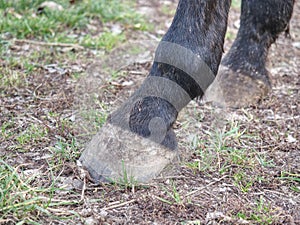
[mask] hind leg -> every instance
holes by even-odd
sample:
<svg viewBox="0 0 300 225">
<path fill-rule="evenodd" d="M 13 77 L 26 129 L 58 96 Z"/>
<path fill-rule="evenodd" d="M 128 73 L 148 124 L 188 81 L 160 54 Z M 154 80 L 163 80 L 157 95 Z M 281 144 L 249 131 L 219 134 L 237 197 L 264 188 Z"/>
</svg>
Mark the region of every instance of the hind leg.
<svg viewBox="0 0 300 225">
<path fill-rule="evenodd" d="M 266 62 L 269 48 L 276 40 L 279 34 L 288 28 L 289 21 L 292 15 L 294 0 L 267 0 L 263 1 L 257 0 L 243 0 L 241 10 L 240 27 L 236 38 L 230 50 L 223 59 L 220 66 L 217 78 L 211 88 L 208 98 L 211 96 L 211 100 L 218 102 L 222 105 L 233 107 L 240 107 L 255 104 L 265 96 L 271 88 L 271 84 L 268 71 L 266 68 Z"/>
</svg>

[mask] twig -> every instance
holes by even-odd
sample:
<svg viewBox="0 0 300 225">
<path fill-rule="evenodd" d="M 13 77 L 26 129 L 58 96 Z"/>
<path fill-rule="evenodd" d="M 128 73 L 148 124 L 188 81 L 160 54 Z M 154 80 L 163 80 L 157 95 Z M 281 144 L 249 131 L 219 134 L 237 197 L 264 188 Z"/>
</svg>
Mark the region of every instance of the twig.
<svg viewBox="0 0 300 225">
<path fill-rule="evenodd" d="M 219 179 L 216 179 L 218 180 L 212 182 L 207 185 L 196 190 L 192 191 L 185 195 L 185 197 L 187 197 L 193 195 L 198 192 L 203 190 L 214 184 L 219 182 L 225 178 L 229 176 L 227 175 L 224 176 Z"/>
<path fill-rule="evenodd" d="M 35 45 L 47 46 L 58 47 L 70 47 L 76 49 L 83 50 L 84 48 L 84 47 L 77 44 L 65 43 L 49 42 L 43 42 L 30 40 L 22 39 L 14 39 L 14 42 L 18 44 L 22 44 L 25 43 Z"/>
<path fill-rule="evenodd" d="M 118 204 L 106 207 L 103 208 L 103 210 L 109 210 L 121 207 L 128 204 L 132 203 L 136 201 L 136 199 L 131 199 L 133 200 L 128 201 Z"/>
<path fill-rule="evenodd" d="M 175 179 L 187 179 L 187 177 L 182 175 L 178 175 L 180 176 L 173 176 L 159 177 L 152 179 L 155 180 L 160 180 Z"/>
<path fill-rule="evenodd" d="M 86 187 L 86 177 L 84 177 L 83 180 L 83 185 L 82 189 L 81 194 L 80 202 L 84 200 L 85 193 Z"/>
</svg>

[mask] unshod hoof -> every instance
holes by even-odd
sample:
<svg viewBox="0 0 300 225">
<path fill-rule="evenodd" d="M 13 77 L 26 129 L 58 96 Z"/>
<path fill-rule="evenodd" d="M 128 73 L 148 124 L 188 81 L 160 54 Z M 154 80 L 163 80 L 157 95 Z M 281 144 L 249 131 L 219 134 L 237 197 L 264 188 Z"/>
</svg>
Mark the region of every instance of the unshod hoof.
<svg viewBox="0 0 300 225">
<path fill-rule="evenodd" d="M 177 150 L 171 150 L 148 139 L 142 137 L 125 129 L 106 123 L 96 135 L 92 139 L 85 150 L 82 154 L 79 160 L 84 167 L 88 170 L 95 182 L 105 181 L 108 182 L 116 182 L 123 181 L 124 179 L 137 182 L 146 183 L 150 181 L 158 175 L 164 168 L 168 164 L 173 161 L 177 154 Z"/>
<path fill-rule="evenodd" d="M 206 100 L 214 103 L 219 106 L 225 107 L 236 108 L 247 107 L 247 106 L 256 104 L 264 98 L 267 94 L 271 88 L 271 85 L 259 79 L 255 79 L 242 73 L 236 72 L 226 67 L 221 65 L 217 76 L 215 80 L 205 93 Z"/>
</svg>

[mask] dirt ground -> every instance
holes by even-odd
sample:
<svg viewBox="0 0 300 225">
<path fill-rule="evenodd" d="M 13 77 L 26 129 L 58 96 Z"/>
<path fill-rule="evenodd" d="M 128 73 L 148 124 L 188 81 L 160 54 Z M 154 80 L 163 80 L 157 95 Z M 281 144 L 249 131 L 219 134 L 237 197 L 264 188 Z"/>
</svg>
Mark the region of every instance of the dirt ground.
<svg viewBox="0 0 300 225">
<path fill-rule="evenodd" d="M 201 101 L 193 101 L 181 112 L 175 129 L 179 142 L 179 153 L 181 160 L 167 168 L 163 175 L 147 185 L 93 184 L 77 165 L 75 160 L 84 149 L 84 145 L 104 121 L 94 122 L 77 114 L 87 110 L 100 112 L 99 117 L 104 116 L 115 108 L 134 91 L 148 73 L 156 45 L 170 23 L 176 6 L 176 1 L 152 1 L 138 0 L 138 10 L 145 15 L 156 26 L 153 32 L 132 31 L 129 41 L 108 54 L 95 54 L 90 50 L 79 51 L 72 63 L 63 58 L 57 58 L 54 52 L 55 64 L 64 66 L 42 66 L 35 75 L 29 77 L 27 86 L 18 85 L 7 90 L 0 100 L 0 126 L 16 117 L 14 125 L 7 128 L 12 132 L 18 133 L 33 124 L 45 133 L 42 138 L 33 137 L 19 149 L 16 139 L 20 145 L 20 136 L 0 137 L 0 157 L 7 163 L 26 174 L 38 173 L 38 179 L 31 181 L 31 187 L 47 187 L 55 180 L 55 185 L 66 189 L 53 192 L 53 199 L 70 201 L 72 204 L 54 207 L 50 210 L 52 215 L 35 215 L 39 224 L 226 224 L 300 224 L 300 96 L 300 2 L 296 1 L 293 15 L 290 25 L 290 39 L 282 35 L 270 49 L 268 65 L 273 86 L 270 94 L 259 104 L 247 108 L 234 110 L 217 108 Z M 235 7 L 230 12 L 228 33 L 226 37 L 225 52 L 229 49 L 238 29 L 239 9 Z M 10 50 L 15 54 L 31 54 L 39 48 L 31 45 L 29 49 L 24 50 L 24 44 Z M 58 139 L 67 144 L 63 153 L 54 150 Z M 15 215 L 8 215 L 0 224 L 14 224 L 17 220 Z M 112 69 L 120 74 L 112 81 L 109 76 Z M 74 79 L 75 75 L 86 71 L 86 76 Z M 74 136 L 80 144 L 72 146 Z M 15 71 L 23 70 L 16 65 Z M 0 62 L 5 68 L 5 61 Z"/>
</svg>

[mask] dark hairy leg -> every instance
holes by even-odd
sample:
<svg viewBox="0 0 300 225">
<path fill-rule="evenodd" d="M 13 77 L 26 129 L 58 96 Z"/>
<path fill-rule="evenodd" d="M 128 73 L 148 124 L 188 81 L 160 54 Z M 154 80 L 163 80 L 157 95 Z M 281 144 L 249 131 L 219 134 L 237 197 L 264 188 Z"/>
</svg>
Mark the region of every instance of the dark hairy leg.
<svg viewBox="0 0 300 225">
<path fill-rule="evenodd" d="M 255 104 L 267 94 L 271 86 L 269 74 L 266 68 L 266 63 L 269 49 L 272 43 L 274 43 L 281 32 L 287 31 L 289 22 L 292 15 L 294 0 L 242 0 L 240 23 L 240 27 L 236 38 L 229 52 L 223 59 L 221 63 L 216 81 L 218 85 L 211 90 L 211 94 L 221 96 L 221 103 L 231 107 L 240 107 Z M 216 99 L 217 103 L 220 99 Z"/>
<path fill-rule="evenodd" d="M 96 180 L 100 180 L 122 176 L 124 168 L 139 181 L 148 181 L 157 175 L 165 165 L 175 157 L 177 145 L 176 139 L 172 126 L 176 119 L 178 112 L 194 98 L 203 95 L 207 88 L 213 81 L 217 73 L 221 58 L 227 23 L 227 18 L 231 0 L 215 0 L 180 0 L 172 23 L 157 49 L 154 62 L 149 75 L 138 90 L 117 110 L 109 117 L 108 122 L 92 140 L 80 158 L 82 163 Z"/>
<path fill-rule="evenodd" d="M 155 117 L 159 117 L 166 126 L 168 131 L 172 131 L 172 125 L 175 121 L 178 113 L 193 98 L 203 95 L 208 85 L 203 83 L 212 82 L 217 72 L 223 49 L 224 38 L 227 25 L 227 18 L 230 1 L 205 1 L 201 0 L 187 1 L 181 0 L 178 5 L 177 11 L 172 24 L 162 40 L 165 45 L 160 45 L 158 50 L 163 56 L 160 62 L 154 61 L 148 78 L 145 82 L 153 89 L 157 88 L 158 92 L 137 101 L 130 112 L 130 130 L 144 137 L 150 136 L 149 127 L 149 122 Z M 176 147 L 174 135 L 167 135 L 165 140 L 161 143 L 172 150 Z M 200 74 L 193 74 L 187 67 L 195 67 Z M 173 52 L 178 55 L 175 55 L 175 62 L 167 62 Z M 193 56 L 184 58 L 179 55 L 183 51 L 187 54 L 191 54 Z M 158 78 L 163 81 L 165 78 L 167 82 L 159 82 L 156 84 L 152 81 Z M 166 93 L 162 95 L 159 87 L 155 87 L 155 85 L 162 87 Z M 189 97 L 181 97 L 179 92 L 185 92 Z M 165 95 L 172 95 L 171 101 L 169 96 L 165 97 Z M 195 60 L 194 57 L 199 57 L 199 60 Z M 208 68 L 203 68 L 203 63 Z M 179 86 L 174 89 L 175 84 Z M 142 85 L 141 89 L 146 88 Z M 173 49 L 169 51 L 168 47 Z M 190 62 L 194 59 L 194 63 Z M 138 91 L 136 95 L 140 95 Z M 210 73 L 209 75 L 203 73 Z"/>
</svg>

